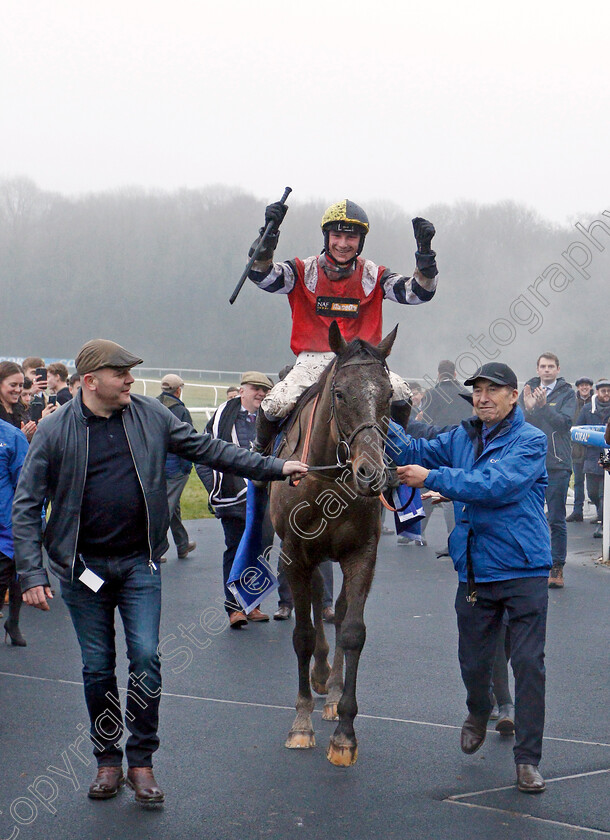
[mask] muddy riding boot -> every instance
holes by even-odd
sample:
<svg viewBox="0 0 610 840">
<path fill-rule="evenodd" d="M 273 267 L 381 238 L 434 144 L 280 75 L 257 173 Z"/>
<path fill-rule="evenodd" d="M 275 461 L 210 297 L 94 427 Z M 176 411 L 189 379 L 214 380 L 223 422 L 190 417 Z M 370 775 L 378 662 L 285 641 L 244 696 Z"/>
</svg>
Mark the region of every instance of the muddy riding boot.
<svg viewBox="0 0 610 840">
<path fill-rule="evenodd" d="M 256 423 L 256 437 L 252 444 L 252 451 L 264 455 L 270 455 L 272 452 L 273 443 L 278 432 L 280 419 L 269 419 L 265 414 L 262 409 L 259 409 L 257 414 Z"/>
<path fill-rule="evenodd" d="M 405 400 L 396 400 L 391 403 L 390 408 L 390 415 L 392 420 L 398 424 L 407 432 L 407 428 L 409 421 L 411 410 L 411 404 Z"/>
<path fill-rule="evenodd" d="M 273 446 L 274 441 L 277 435 L 280 421 L 275 419 L 271 420 L 264 414 L 263 410 L 259 408 L 256 421 L 256 436 L 251 447 L 252 451 L 262 455 L 268 455 L 272 454 Z M 253 480 L 254 487 L 265 488 L 269 482 Z"/>
</svg>

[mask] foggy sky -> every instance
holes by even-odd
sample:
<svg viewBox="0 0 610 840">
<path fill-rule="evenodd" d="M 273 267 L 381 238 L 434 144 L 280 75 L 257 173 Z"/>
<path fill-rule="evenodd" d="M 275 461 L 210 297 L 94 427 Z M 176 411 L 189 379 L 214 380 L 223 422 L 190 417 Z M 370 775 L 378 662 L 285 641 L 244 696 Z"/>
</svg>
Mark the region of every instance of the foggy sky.
<svg viewBox="0 0 610 840">
<path fill-rule="evenodd" d="M 4 0 L 0 14 L 0 105 L 3 116 L 0 175 L 26 175 L 46 189 L 75 194 L 130 185 L 171 190 L 217 183 L 239 186 L 263 198 L 278 199 L 287 184 L 294 188 L 293 200 L 350 198 L 363 204 L 374 199 L 390 200 L 414 213 L 433 202 L 514 200 L 531 206 L 548 218 L 561 222 L 608 207 L 606 160 L 610 121 L 607 46 L 610 6 L 598 0 L 578 5 L 546 0 L 507 3 L 471 2 L 399 3 L 387 0 L 319 0 L 290 4 L 282 0 L 226 0 L 214 4 L 206 0 Z"/>
</svg>

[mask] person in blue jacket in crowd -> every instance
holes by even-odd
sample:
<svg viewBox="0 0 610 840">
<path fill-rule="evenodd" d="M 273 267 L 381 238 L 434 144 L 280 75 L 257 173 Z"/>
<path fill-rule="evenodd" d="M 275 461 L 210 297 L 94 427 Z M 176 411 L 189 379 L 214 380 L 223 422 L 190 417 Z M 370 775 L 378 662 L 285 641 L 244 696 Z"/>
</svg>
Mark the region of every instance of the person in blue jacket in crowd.
<svg viewBox="0 0 610 840">
<path fill-rule="evenodd" d="M 5 641 L 10 637 L 12 645 L 24 647 L 26 642 L 19 628 L 19 617 L 22 600 L 21 588 L 16 574 L 11 518 L 14 493 L 28 448 L 28 443 L 25 434 L 4 420 L 0 420 L 0 604 L 4 603 L 5 593 L 9 590 L 9 618 L 4 624 L 5 634 Z"/>
<path fill-rule="evenodd" d="M 528 793 L 541 793 L 546 785 L 538 769 L 541 756 L 545 706 L 545 679 L 544 652 L 548 594 L 548 578 L 551 562 L 549 530 L 544 513 L 547 441 L 545 433 L 526 422 L 518 401 L 517 377 L 506 364 L 493 362 L 483 365 L 465 384 L 473 386 L 474 416 L 432 440 L 409 438 L 396 424 L 391 425 L 388 441 L 400 481 L 412 487 L 427 487 L 460 504 L 455 527 L 449 539 L 449 548 L 459 580 L 455 603 L 459 637 L 459 661 L 467 695 L 468 715 L 461 730 L 461 749 L 471 755 L 483 745 L 492 705 L 490 689 L 497 639 L 506 609 L 511 637 L 511 657 L 515 680 L 515 759 L 518 790 Z"/>
</svg>

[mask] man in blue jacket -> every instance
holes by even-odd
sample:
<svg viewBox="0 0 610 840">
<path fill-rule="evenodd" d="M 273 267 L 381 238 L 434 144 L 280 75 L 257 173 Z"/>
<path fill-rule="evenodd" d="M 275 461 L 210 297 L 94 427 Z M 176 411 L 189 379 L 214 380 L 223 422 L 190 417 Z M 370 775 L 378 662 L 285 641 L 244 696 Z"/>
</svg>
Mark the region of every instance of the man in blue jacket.
<svg viewBox="0 0 610 840">
<path fill-rule="evenodd" d="M 470 755 L 483 745 L 491 707 L 490 689 L 496 644 L 505 609 L 508 615 L 511 638 L 511 657 L 515 678 L 515 739 L 514 753 L 519 791 L 540 794 L 546 785 L 538 769 L 543 739 L 545 682 L 544 651 L 548 594 L 547 580 L 551 563 L 549 531 L 544 512 L 547 477 L 545 462 L 547 445 L 544 433 L 527 423 L 518 404 L 517 376 L 506 364 L 494 362 L 486 364 L 464 384 L 473 386 L 473 405 L 476 415 L 433 440 L 407 438 L 394 425 L 388 439 L 397 465 L 400 481 L 413 487 L 425 486 L 459 503 L 460 512 L 448 544 L 459 579 L 455 604 L 459 635 L 459 658 L 462 676 L 467 692 L 468 715 L 461 730 L 461 750 Z"/>
</svg>

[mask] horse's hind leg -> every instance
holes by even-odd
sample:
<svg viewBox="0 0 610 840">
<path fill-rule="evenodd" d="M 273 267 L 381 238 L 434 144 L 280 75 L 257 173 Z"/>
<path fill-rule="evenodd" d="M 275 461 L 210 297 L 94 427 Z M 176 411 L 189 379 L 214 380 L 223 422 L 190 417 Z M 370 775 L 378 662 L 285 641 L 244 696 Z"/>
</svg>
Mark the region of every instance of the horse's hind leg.
<svg viewBox="0 0 610 840">
<path fill-rule="evenodd" d="M 312 603 L 314 618 L 315 634 L 314 663 L 311 673 L 311 685 L 316 694 L 325 695 L 327 691 L 327 680 L 331 671 L 328 661 L 329 646 L 325 635 L 322 614 L 323 580 L 319 567 L 315 567 L 312 572 L 311 585 Z"/>
<path fill-rule="evenodd" d="M 340 643 L 345 655 L 345 686 L 337 707 L 339 722 L 331 738 L 326 755 L 329 761 L 337 766 L 350 766 L 356 762 L 358 752 L 353 723 L 358 710 L 356 699 L 356 685 L 359 660 L 366 636 L 366 629 L 363 617 L 364 606 L 372 582 L 375 554 L 371 559 L 369 551 L 358 556 L 350 558 L 350 563 L 343 568 L 347 609 L 341 626 Z"/>
<path fill-rule="evenodd" d="M 335 605 L 335 648 L 332 668 L 327 684 L 327 696 L 322 715 L 324 720 L 338 720 L 337 706 L 344 689 L 343 675 L 344 659 L 344 653 L 340 643 L 341 626 L 344 619 L 347 605 L 344 584 L 343 584 Z"/>
<path fill-rule="evenodd" d="M 296 703 L 297 714 L 285 743 L 288 748 L 305 749 L 315 747 L 315 739 L 311 716 L 314 706 L 314 700 L 311 692 L 309 670 L 310 661 L 315 647 L 315 630 L 311 620 L 311 592 L 309 579 L 301 573 L 295 573 L 294 564 L 287 567 L 287 573 L 294 600 L 296 623 L 293 633 L 293 646 L 297 656 L 299 687 Z"/>
</svg>

